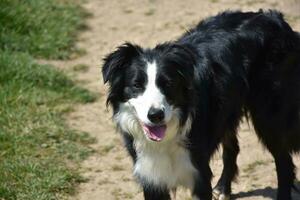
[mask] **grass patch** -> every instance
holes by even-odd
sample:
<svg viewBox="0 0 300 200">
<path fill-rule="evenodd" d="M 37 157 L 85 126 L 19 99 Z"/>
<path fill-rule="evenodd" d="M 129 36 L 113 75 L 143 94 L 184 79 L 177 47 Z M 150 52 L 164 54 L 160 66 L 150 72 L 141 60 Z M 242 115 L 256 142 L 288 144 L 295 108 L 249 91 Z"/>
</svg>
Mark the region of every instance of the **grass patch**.
<svg viewBox="0 0 300 200">
<path fill-rule="evenodd" d="M 86 28 L 83 23 L 83 18 L 87 15 L 76 2 L 69 0 L 0 0 L 0 49 L 12 51 L 27 52 L 36 57 L 42 58 L 61 59 L 66 59 L 70 57 L 74 57 L 74 54 L 80 54 L 81 50 L 76 48 L 74 45 L 76 38 L 76 30 Z"/>
<path fill-rule="evenodd" d="M 87 72 L 89 70 L 89 66 L 85 64 L 78 64 L 74 66 L 73 67 L 73 71 L 78 72 Z"/>
<path fill-rule="evenodd" d="M 83 180 L 76 171 L 76 162 L 86 157 L 92 150 L 86 146 L 94 141 L 85 133 L 79 133 L 68 128 L 65 124 L 62 118 L 62 114 L 70 109 L 72 104 L 90 102 L 94 100 L 94 96 L 86 90 L 78 87 L 63 74 L 46 65 L 37 65 L 29 55 L 21 53 L 11 55 L 11 53 L 0 51 L 0 197 L 6 200 L 11 200 L 18 199 L 27 200 L 62 199 L 57 197 L 60 194 L 73 193 L 72 189 L 75 184 Z"/>
<path fill-rule="evenodd" d="M 95 101 L 95 95 L 77 85 L 61 72 L 48 65 L 38 65 L 33 58 L 48 58 L 63 59 L 70 58 L 83 51 L 74 47 L 76 31 L 83 28 L 82 21 L 85 13 L 74 1 L 68 0 L 4 0 L 0 3 L 0 129 L 0 200 L 48 200 L 65 199 L 65 195 L 74 193 L 74 184 L 85 181 L 79 174 L 77 169 L 81 161 L 93 151 L 87 145 L 95 141 L 86 133 L 78 132 L 69 128 L 64 121 L 63 114 L 70 111 L 75 104 Z"/>
</svg>

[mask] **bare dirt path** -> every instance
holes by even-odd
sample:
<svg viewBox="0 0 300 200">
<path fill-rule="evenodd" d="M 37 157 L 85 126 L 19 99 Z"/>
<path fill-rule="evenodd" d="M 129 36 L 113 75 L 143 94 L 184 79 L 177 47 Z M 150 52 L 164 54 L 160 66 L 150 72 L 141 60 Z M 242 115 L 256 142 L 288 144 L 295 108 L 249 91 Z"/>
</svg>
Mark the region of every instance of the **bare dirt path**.
<svg viewBox="0 0 300 200">
<path fill-rule="evenodd" d="M 190 0 L 186 1 L 176 0 L 171 1 L 163 0 L 142 0 L 138 1 L 130 0 L 119 1 L 115 0 L 108 1 L 100 0 L 88 0 L 84 7 L 93 15 L 87 21 L 89 29 L 80 35 L 78 46 L 87 50 L 87 54 L 79 58 L 65 62 L 53 62 L 60 67 L 68 69 L 77 64 L 84 64 L 90 66 L 88 71 L 77 73 L 76 78 L 85 87 L 99 94 L 99 100 L 94 103 L 77 107 L 68 117 L 69 124 L 74 128 L 88 132 L 97 139 L 97 143 L 91 146 L 97 152 L 82 164 L 82 171 L 88 181 L 80 185 L 77 194 L 69 199 L 82 200 L 106 200 L 129 199 L 142 199 L 142 194 L 131 174 L 131 162 L 124 150 L 119 136 L 115 131 L 111 122 L 111 113 L 105 109 L 105 93 L 106 89 L 101 80 L 100 68 L 103 56 L 125 41 L 129 41 L 150 47 L 160 42 L 174 39 L 180 35 L 187 29 L 204 17 L 215 14 L 223 10 L 230 9 L 255 10 L 259 8 L 277 8 L 288 14 L 287 17 L 295 29 L 300 30 L 300 0 L 256 0 L 252 1 L 248 0 L 241 1 L 237 0 Z M 240 175 L 233 187 L 234 199 L 272 199 L 275 193 L 276 183 L 276 176 L 272 159 L 267 151 L 263 150 L 252 130 L 247 124 L 243 124 L 239 132 L 241 148 L 239 159 Z M 212 162 L 213 171 L 215 175 L 214 183 L 219 176 L 222 166 L 218 152 Z M 189 193 L 184 190 L 180 190 L 177 195 L 177 199 L 190 199 Z M 300 158 L 294 160 L 300 168 Z M 294 197 L 300 200 L 300 196 Z"/>
</svg>

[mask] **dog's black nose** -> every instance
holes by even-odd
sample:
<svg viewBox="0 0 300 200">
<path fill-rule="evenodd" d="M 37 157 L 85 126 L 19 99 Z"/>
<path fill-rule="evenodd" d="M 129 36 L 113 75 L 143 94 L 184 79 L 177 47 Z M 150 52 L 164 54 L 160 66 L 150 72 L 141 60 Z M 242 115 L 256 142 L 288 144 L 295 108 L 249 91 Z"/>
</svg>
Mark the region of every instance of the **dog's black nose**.
<svg viewBox="0 0 300 200">
<path fill-rule="evenodd" d="M 157 108 L 151 107 L 148 112 L 148 116 L 147 114 L 149 120 L 153 123 L 160 123 L 164 118 L 164 111 L 163 109 L 159 109 Z"/>
</svg>

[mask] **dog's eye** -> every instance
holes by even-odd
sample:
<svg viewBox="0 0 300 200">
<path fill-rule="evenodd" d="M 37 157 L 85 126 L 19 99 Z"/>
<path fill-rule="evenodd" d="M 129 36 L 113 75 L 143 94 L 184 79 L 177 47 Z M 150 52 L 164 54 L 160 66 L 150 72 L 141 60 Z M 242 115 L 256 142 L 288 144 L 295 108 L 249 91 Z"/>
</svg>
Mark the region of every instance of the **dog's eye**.
<svg viewBox="0 0 300 200">
<path fill-rule="evenodd" d="M 142 86 L 138 83 L 134 83 L 133 86 L 133 88 L 138 89 L 142 89 Z"/>
</svg>

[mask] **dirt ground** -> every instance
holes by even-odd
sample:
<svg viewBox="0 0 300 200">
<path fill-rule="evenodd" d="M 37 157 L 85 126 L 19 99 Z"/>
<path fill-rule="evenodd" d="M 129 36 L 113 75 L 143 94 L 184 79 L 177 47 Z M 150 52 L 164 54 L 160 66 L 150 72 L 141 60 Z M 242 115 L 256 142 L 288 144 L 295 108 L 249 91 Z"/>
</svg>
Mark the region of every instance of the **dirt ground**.
<svg viewBox="0 0 300 200">
<path fill-rule="evenodd" d="M 111 121 L 111 112 L 105 109 L 105 96 L 107 89 L 103 84 L 100 71 L 103 56 L 110 52 L 125 41 L 133 42 L 145 47 L 151 47 L 160 42 L 174 39 L 182 34 L 186 30 L 203 18 L 228 9 L 239 9 L 243 11 L 274 8 L 278 9 L 285 13 L 293 28 L 300 31 L 300 0 L 186 0 L 175 0 L 171 1 L 163 0 L 125 0 L 121 1 L 115 0 L 87 0 L 84 6 L 92 15 L 87 21 L 89 29 L 81 34 L 78 44 L 80 48 L 86 49 L 87 54 L 79 58 L 69 61 L 58 61 L 53 63 L 69 71 L 74 65 L 82 64 L 90 66 L 87 70 L 77 72 L 76 79 L 85 87 L 97 93 L 100 97 L 97 102 L 77 107 L 67 118 L 70 125 L 74 128 L 88 132 L 98 140 L 92 147 L 97 152 L 82 164 L 82 171 L 88 181 L 79 185 L 77 194 L 69 199 L 82 200 L 106 200 L 129 199 L 142 199 L 142 191 L 135 182 L 131 172 L 132 164 L 123 147 L 119 136 L 116 132 Z M 258 141 L 252 129 L 246 124 L 242 124 L 239 133 L 241 152 L 238 158 L 238 163 L 240 171 L 238 179 L 233 185 L 233 199 L 255 200 L 260 199 L 273 199 L 276 191 L 276 177 L 274 163 L 271 157 Z M 211 163 L 214 174 L 213 183 L 219 177 L 222 167 L 220 160 L 221 152 L 217 152 Z M 181 188 L 177 194 L 177 199 L 182 200 L 191 199 L 189 192 Z M 300 168 L 300 157 L 295 157 L 296 165 Z M 300 199 L 299 195 L 294 195 L 294 199 Z M 300 177 L 300 173 L 298 173 L 298 180 Z"/>
</svg>

